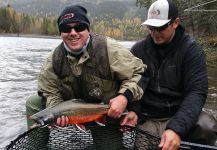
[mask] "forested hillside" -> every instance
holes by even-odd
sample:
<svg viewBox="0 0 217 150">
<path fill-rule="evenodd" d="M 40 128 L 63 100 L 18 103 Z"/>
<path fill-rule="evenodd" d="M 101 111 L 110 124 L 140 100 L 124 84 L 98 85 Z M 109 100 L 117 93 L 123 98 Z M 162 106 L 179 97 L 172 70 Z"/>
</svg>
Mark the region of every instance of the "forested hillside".
<svg viewBox="0 0 217 150">
<path fill-rule="evenodd" d="M 88 14 L 91 19 L 91 27 L 92 31 L 114 37 L 115 38 L 123 40 L 136 40 L 144 36 L 148 32 L 141 32 L 146 30 L 139 25 L 145 20 L 147 13 L 146 7 L 149 7 L 153 0 L 0 0 L 0 7 L 1 11 L 0 16 L 0 33 L 17 33 L 32 34 L 55 35 L 59 35 L 58 30 L 56 26 L 56 20 L 58 15 L 65 6 L 72 4 L 78 4 L 82 5 L 86 7 L 89 13 Z M 213 1 L 212 3 L 204 2 L 204 0 L 175 0 L 179 7 L 182 24 L 186 27 L 186 30 L 192 34 L 197 37 L 202 37 L 207 36 L 216 37 L 217 31 L 217 1 Z M 183 11 L 189 8 L 193 8 L 194 6 L 195 8 L 188 11 Z M 207 3 L 206 5 L 203 4 Z"/>
<path fill-rule="evenodd" d="M 112 18 L 116 18 L 121 19 L 124 17 L 133 17 L 138 16 L 144 18 L 146 14 L 144 10 L 146 9 L 138 7 L 136 5 L 136 1 L 134 0 L 1 0 L 4 5 L 11 4 L 9 5 L 17 11 L 32 15 L 43 16 L 57 16 L 64 7 L 68 5 L 75 4 L 79 4 L 84 6 L 88 9 L 90 17 L 104 18 L 108 19 Z"/>
<path fill-rule="evenodd" d="M 20 1 L 12 0 L 1 0 L 0 6 L 0 33 L 11 33 L 26 34 L 59 35 L 59 32 L 56 25 L 56 20 L 59 14 L 64 8 L 65 6 L 73 4 L 79 4 L 87 8 L 88 12 L 91 22 L 91 30 L 94 32 L 107 35 L 121 40 L 134 40 L 139 39 L 143 37 L 145 33 L 145 29 L 140 27 L 140 25 L 146 16 L 147 13 L 146 8 L 141 8 L 136 5 L 136 0 L 18 0 Z"/>
<path fill-rule="evenodd" d="M 24 34 L 45 35 L 49 35 L 54 36 L 59 35 L 59 32 L 57 26 L 57 17 L 53 16 L 32 16 L 22 13 L 15 11 L 12 7 L 8 6 L 0 8 L 0 33 L 9 33 Z M 90 26 L 91 31 L 99 34 L 103 34 L 120 40 L 136 40 L 140 39 L 145 35 L 143 34 L 147 33 L 145 28 L 140 26 L 142 22 L 141 18 L 137 17 L 129 18 L 124 18 L 120 19 L 116 18 L 110 18 L 108 21 L 107 18 L 103 19 L 99 19 L 99 18 L 94 17 L 90 19 L 91 23 L 91 28 Z"/>
</svg>

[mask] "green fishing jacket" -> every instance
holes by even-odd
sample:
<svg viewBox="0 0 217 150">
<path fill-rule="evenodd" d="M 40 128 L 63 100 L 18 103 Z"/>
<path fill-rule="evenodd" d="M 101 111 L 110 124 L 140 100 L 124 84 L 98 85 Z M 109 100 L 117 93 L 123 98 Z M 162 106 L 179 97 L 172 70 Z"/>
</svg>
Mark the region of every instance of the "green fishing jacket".
<svg viewBox="0 0 217 150">
<path fill-rule="evenodd" d="M 99 35 L 91 34 L 90 37 L 90 41 L 85 51 L 79 59 L 76 58 L 68 54 L 64 47 L 62 42 L 55 50 L 50 53 L 42 67 L 39 75 L 38 82 L 38 89 L 41 94 L 46 98 L 46 107 L 52 106 L 65 100 L 73 99 L 74 98 L 78 99 L 82 99 L 88 102 L 101 102 L 108 103 L 110 99 L 118 95 L 119 94 L 123 94 L 127 89 L 132 93 L 133 99 L 131 100 L 138 100 L 142 97 L 143 93 L 142 89 L 139 85 L 141 78 L 140 74 L 144 72 L 146 65 L 143 64 L 141 60 L 131 54 L 131 52 L 119 44 L 113 39 L 104 37 Z"/>
</svg>

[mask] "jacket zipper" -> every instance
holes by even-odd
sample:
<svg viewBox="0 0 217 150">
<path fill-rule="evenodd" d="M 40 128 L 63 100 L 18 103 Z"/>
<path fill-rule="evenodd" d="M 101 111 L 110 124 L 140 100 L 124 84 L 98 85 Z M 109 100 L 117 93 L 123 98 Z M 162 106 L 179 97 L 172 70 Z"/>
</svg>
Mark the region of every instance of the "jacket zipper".
<svg viewBox="0 0 217 150">
<path fill-rule="evenodd" d="M 161 92 L 160 83 L 160 69 L 158 69 L 157 74 L 157 84 L 158 92 L 160 93 Z"/>
</svg>

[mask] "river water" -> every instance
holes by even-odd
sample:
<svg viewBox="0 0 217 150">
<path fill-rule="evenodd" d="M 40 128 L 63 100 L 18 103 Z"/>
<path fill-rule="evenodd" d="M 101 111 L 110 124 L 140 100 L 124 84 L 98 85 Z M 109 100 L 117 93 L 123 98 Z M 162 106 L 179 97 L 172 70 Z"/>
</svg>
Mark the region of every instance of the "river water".
<svg viewBox="0 0 217 150">
<path fill-rule="evenodd" d="M 12 37 L 0 37 L 0 101 L 0 149 L 2 149 L 7 145 L 20 134 L 27 130 L 26 126 L 25 111 L 25 101 L 31 94 L 36 94 L 37 88 L 37 76 L 39 72 L 41 66 L 49 51 L 53 50 L 61 41 L 60 39 L 52 39 L 34 38 Z M 217 114 L 217 69 L 213 68 L 209 70 L 209 93 L 205 108 L 214 114 Z M 119 42 L 129 49 L 134 42 Z"/>
</svg>

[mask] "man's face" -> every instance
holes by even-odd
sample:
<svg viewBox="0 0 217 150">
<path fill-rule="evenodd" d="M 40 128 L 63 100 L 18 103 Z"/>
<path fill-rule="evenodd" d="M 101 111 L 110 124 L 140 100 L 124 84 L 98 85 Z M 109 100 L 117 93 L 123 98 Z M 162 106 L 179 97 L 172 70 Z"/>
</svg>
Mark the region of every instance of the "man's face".
<svg viewBox="0 0 217 150">
<path fill-rule="evenodd" d="M 89 32 L 87 28 L 87 25 L 78 23 L 71 23 L 69 24 L 60 26 L 61 36 L 64 42 L 71 50 L 76 52 L 81 50 L 85 44 L 89 36 Z"/>
<path fill-rule="evenodd" d="M 175 20 L 173 23 L 169 23 L 165 25 L 162 27 L 157 28 L 148 26 L 149 32 L 155 44 L 159 45 L 169 43 L 173 38 L 175 34 L 176 28 L 178 27 L 179 21 Z"/>
</svg>

